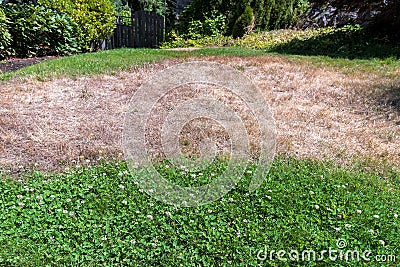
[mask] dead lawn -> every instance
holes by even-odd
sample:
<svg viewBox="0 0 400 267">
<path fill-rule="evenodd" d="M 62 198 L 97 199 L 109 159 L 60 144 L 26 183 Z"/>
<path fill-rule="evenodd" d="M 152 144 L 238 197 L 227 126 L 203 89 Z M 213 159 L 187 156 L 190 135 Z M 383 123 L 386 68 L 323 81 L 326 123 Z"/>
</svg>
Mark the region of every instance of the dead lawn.
<svg viewBox="0 0 400 267">
<path fill-rule="evenodd" d="M 277 57 L 264 56 L 244 58 L 234 57 L 212 57 L 200 59 L 223 63 L 243 71 L 261 90 L 275 117 L 277 128 L 277 152 L 281 154 L 322 159 L 331 159 L 341 164 L 351 161 L 355 158 L 367 158 L 380 161 L 385 161 L 400 167 L 400 77 L 396 80 L 387 78 L 383 75 L 358 73 L 346 74 L 336 70 L 295 63 L 290 60 Z M 44 82 L 34 80 L 22 81 L 15 80 L 0 85 L 0 166 L 14 170 L 24 167 L 34 167 L 38 169 L 55 170 L 67 164 L 85 160 L 97 160 L 103 157 L 122 157 L 121 138 L 124 116 L 130 99 L 141 84 L 158 71 L 178 63 L 182 60 L 169 60 L 161 63 L 149 65 L 113 76 L 83 77 L 76 79 L 63 78 Z M 221 134 L 221 128 L 214 131 Z"/>
</svg>

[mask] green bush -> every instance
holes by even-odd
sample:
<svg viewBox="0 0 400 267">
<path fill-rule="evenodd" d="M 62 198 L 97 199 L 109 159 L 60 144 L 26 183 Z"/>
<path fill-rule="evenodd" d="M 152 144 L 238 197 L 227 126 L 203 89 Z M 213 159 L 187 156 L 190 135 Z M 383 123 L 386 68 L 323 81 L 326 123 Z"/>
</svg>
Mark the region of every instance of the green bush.
<svg viewBox="0 0 400 267">
<path fill-rule="evenodd" d="M 211 16 L 206 16 L 203 21 L 199 20 L 190 21 L 186 34 L 183 34 L 184 39 L 190 39 L 194 40 L 199 39 L 205 37 L 216 37 L 223 34 L 226 28 L 226 20 L 225 16 L 221 15 L 217 15 L 214 11 Z"/>
<path fill-rule="evenodd" d="M 79 30 L 77 26 L 65 13 L 42 6 L 26 5 L 28 4 L 12 5 L 6 4 L 2 6 L 8 20 L 8 30 L 12 37 L 12 40 L 9 53 L 13 55 L 24 56 L 39 56 L 55 54 L 63 54 L 74 53 L 80 50 L 77 42 L 76 33 Z"/>
<path fill-rule="evenodd" d="M 80 27 L 82 34 L 79 40 L 81 46 L 86 50 L 97 49 L 102 41 L 112 34 L 112 32 L 115 26 L 115 8 L 113 3 L 109 0 L 66 0 L 40 0 L 39 3 L 46 6 L 59 9 L 69 15 Z"/>
<path fill-rule="evenodd" d="M 243 13 L 236 21 L 233 28 L 232 34 L 234 38 L 243 37 L 245 34 L 250 32 L 250 28 L 251 28 L 254 22 L 254 16 L 253 9 L 249 6 L 247 6 L 244 11 Z"/>
<path fill-rule="evenodd" d="M 7 19 L 1 7 L 0 8 L 0 30 L 1 28 L 0 35 L 0 60 L 10 54 L 9 53 L 8 49 L 12 39 L 10 34 L 8 30 L 7 23 Z"/>
<path fill-rule="evenodd" d="M 187 7 L 186 7 L 181 18 L 181 31 L 186 33 L 189 26 L 190 21 L 195 21 L 197 20 L 204 21 L 206 17 L 211 11 L 216 10 L 218 14 L 220 14 L 226 17 L 226 34 L 231 36 L 235 23 L 242 14 L 246 6 L 250 6 L 253 10 L 255 19 L 254 23 L 256 28 L 262 30 L 266 29 L 268 30 L 286 28 L 297 24 L 298 20 L 308 11 L 309 6 L 307 0 L 221 0 L 217 1 L 201 0 L 195 0 Z"/>
</svg>

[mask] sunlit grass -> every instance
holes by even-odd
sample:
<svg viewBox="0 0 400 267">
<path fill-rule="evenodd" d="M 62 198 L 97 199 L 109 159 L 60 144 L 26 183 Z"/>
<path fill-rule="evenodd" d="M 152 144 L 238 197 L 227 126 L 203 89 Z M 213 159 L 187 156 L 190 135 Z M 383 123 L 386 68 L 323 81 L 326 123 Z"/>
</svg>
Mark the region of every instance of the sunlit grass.
<svg viewBox="0 0 400 267">
<path fill-rule="evenodd" d="M 56 174 L 35 173 L 20 177 L 20 180 L 8 179 L 4 174 L 0 182 L 1 197 L 0 244 L 0 264 L 21 266 L 54 265 L 80 265 L 180 266 L 255 266 L 260 263 L 266 266 L 286 265 L 275 256 L 274 261 L 256 259 L 259 251 L 300 250 L 311 249 L 317 251 L 337 248 L 337 240 L 342 239 L 347 242 L 347 249 L 361 251 L 370 250 L 373 254 L 400 255 L 398 243 L 400 203 L 399 172 L 389 171 L 384 175 L 343 169 L 329 163 L 283 158 L 278 158 L 274 163 L 261 188 L 249 195 L 247 186 L 254 169 L 248 169 L 237 187 L 220 200 L 211 204 L 194 208 L 175 207 L 161 203 L 146 195 L 135 181 L 135 171 L 131 175 L 124 163 L 104 163 L 98 166 L 81 166 Z M 371 262 L 352 262 L 334 261 L 326 257 L 317 266 L 370 266 Z M 171 179 L 179 182 L 181 175 L 191 177 L 187 172 L 173 172 Z M 290 266 L 315 266 L 316 262 L 290 262 Z M 219 162 L 202 172 L 207 175 L 218 171 Z M 397 266 L 398 262 L 377 263 L 377 266 Z M 171 170 L 161 167 L 159 171 L 171 176 Z"/>
</svg>

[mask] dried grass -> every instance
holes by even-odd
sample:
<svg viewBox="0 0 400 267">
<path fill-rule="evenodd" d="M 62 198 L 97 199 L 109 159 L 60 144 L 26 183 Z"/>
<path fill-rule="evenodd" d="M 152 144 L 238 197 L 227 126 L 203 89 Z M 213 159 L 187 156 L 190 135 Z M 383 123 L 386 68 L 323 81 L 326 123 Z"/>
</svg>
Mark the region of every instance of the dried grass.
<svg viewBox="0 0 400 267">
<path fill-rule="evenodd" d="M 400 78 L 396 80 L 390 79 L 383 75 L 368 75 L 361 73 L 354 73 L 345 74 L 334 69 L 320 68 L 305 64 L 296 64 L 287 59 L 276 57 L 265 56 L 252 58 L 228 57 L 211 57 L 204 59 L 229 65 L 243 71 L 258 86 L 274 114 L 277 127 L 277 150 L 278 154 L 334 160 L 341 164 L 350 162 L 353 158 L 369 158 L 386 161 L 394 165 L 400 166 L 400 111 L 398 107 L 388 105 L 400 97 L 399 91 Z M 16 80 L 0 85 L 0 165 L 8 169 L 17 169 L 21 166 L 49 170 L 57 170 L 65 164 L 74 163 L 84 160 L 97 160 L 105 156 L 115 158 L 121 157 L 121 138 L 124 116 L 130 99 L 141 84 L 157 72 L 183 60 L 170 60 L 160 63 L 146 66 L 112 76 L 84 77 L 73 79 L 65 78 L 42 82 L 34 80 L 22 81 Z M 197 124 L 187 126 L 183 131 L 181 139 L 184 146 L 193 143 L 193 148 L 198 149 L 198 140 L 211 136 L 193 129 L 208 129 L 219 136 L 219 146 L 227 146 L 226 133 L 216 125 L 204 126 L 204 121 L 200 121 L 201 127 Z M 153 118 L 160 120 L 166 114 Z M 241 115 L 245 116 L 244 108 Z"/>
</svg>

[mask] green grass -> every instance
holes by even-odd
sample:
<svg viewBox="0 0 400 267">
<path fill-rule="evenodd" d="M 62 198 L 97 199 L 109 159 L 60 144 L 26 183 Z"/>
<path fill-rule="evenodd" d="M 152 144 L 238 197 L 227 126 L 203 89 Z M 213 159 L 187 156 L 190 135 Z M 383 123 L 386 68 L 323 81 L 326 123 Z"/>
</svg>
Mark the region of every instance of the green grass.
<svg viewBox="0 0 400 267">
<path fill-rule="evenodd" d="M 83 54 L 45 61 L 19 70 L 15 72 L 0 74 L 0 81 L 7 81 L 13 78 L 32 78 L 43 81 L 54 78 L 63 77 L 68 77 L 72 78 L 105 74 L 113 75 L 121 71 L 128 70 L 149 63 L 159 62 L 168 59 L 179 58 L 188 60 L 193 57 L 220 56 L 229 56 L 252 57 L 267 55 L 271 56 L 282 57 L 293 60 L 295 64 L 308 64 L 319 67 L 323 66 L 333 67 L 344 71 L 377 72 L 393 76 L 399 76 L 400 61 L 393 58 L 381 59 L 377 58 L 367 59 L 359 59 L 333 58 L 326 56 L 307 56 L 270 52 L 264 50 L 239 47 L 227 47 L 225 48 L 204 48 L 192 51 L 174 51 L 162 49 L 119 49 L 100 52 Z"/>
<path fill-rule="evenodd" d="M 327 56 L 332 58 L 349 59 L 369 59 L 378 58 L 382 60 L 389 58 L 400 59 L 400 42 L 394 35 L 388 36 L 380 32 L 376 32 L 365 29 L 357 25 L 347 25 L 340 28 L 334 28 L 330 27 L 313 29 L 299 30 L 290 30 L 256 31 L 241 38 L 235 39 L 226 36 L 208 37 L 207 36 L 197 39 L 191 40 L 187 40 L 177 37 L 163 44 L 163 47 L 193 47 L 222 46 L 231 46 L 255 49 L 284 54 L 311 56 Z"/>
<path fill-rule="evenodd" d="M 81 166 L 56 174 L 42 174 L 37 172 L 21 177 L 19 181 L 6 178 L 4 174 L 0 181 L 1 196 L 0 201 L 0 265 L 31 266 L 127 266 L 255 266 L 259 265 L 268 266 L 394 266 L 400 263 L 400 250 L 399 245 L 400 219 L 394 216 L 400 213 L 400 173 L 388 170 L 385 176 L 361 171 L 356 172 L 340 168 L 328 163 L 282 158 L 275 160 L 272 168 L 262 187 L 252 194 L 247 194 L 247 184 L 252 176 L 247 172 L 238 186 L 219 201 L 196 208 L 176 208 L 156 201 L 140 191 L 124 163 L 104 163 L 98 166 Z M 397 262 L 384 263 L 374 262 L 347 262 L 343 260 L 332 261 L 326 256 L 322 262 L 281 262 L 274 253 L 274 261 L 262 261 L 257 259 L 258 251 L 267 249 L 268 254 L 273 250 L 312 250 L 319 251 L 337 248 L 336 243 L 339 238 L 347 241 L 346 250 L 371 251 L 371 255 L 384 254 L 397 255 Z M 187 174 L 172 173 L 164 166 L 159 169 L 177 183 L 188 180 Z M 208 168 L 207 173 L 218 172 L 218 164 Z"/>
<path fill-rule="evenodd" d="M 226 49 L 204 49 L 197 51 L 176 51 L 157 49 L 118 49 L 93 53 L 89 53 L 65 57 L 46 61 L 30 66 L 24 68 L 12 73 L 6 73 L 0 74 L 0 80 L 6 81 L 12 78 L 17 77 L 21 78 L 26 77 L 31 77 L 39 80 L 43 80 L 60 77 L 70 77 L 91 76 L 101 74 L 114 74 L 120 71 L 126 70 L 149 63 L 159 62 L 166 59 L 177 58 L 188 58 L 192 56 L 206 56 L 215 55 L 238 56 L 251 56 L 262 55 L 264 52 L 251 49 L 232 48 Z"/>
</svg>

